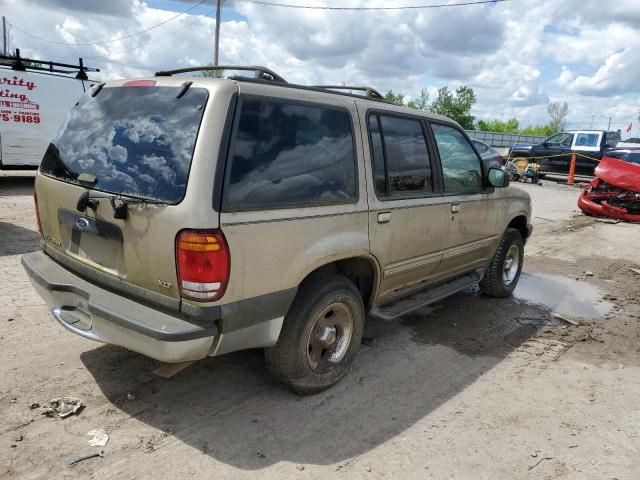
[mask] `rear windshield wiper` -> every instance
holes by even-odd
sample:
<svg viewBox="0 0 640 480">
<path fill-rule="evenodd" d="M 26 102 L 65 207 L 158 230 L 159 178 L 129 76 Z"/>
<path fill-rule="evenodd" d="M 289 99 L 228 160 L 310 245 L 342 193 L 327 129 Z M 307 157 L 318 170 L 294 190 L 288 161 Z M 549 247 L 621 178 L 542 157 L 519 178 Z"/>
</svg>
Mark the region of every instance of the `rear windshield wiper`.
<svg viewBox="0 0 640 480">
<path fill-rule="evenodd" d="M 77 202 L 76 209 L 81 212 L 85 212 L 88 207 L 93 210 L 97 209 L 98 204 L 97 199 L 108 198 L 112 207 L 114 218 L 125 220 L 128 216 L 128 206 L 137 204 L 150 205 L 165 205 L 169 202 L 140 198 L 131 198 L 118 195 L 88 190 L 82 193 Z"/>
<path fill-rule="evenodd" d="M 46 164 L 52 161 L 53 165 L 48 166 L 54 176 L 65 178 L 73 180 L 77 180 L 79 174 L 67 166 L 62 159 L 60 155 L 59 150 L 53 143 L 49 143 L 42 162 Z"/>
</svg>

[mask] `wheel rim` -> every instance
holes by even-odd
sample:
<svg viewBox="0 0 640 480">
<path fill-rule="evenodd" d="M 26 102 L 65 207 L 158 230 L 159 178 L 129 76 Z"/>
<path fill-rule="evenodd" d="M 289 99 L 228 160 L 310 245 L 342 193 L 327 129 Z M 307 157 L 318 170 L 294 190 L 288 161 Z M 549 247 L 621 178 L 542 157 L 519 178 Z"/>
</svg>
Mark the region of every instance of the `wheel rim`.
<svg viewBox="0 0 640 480">
<path fill-rule="evenodd" d="M 349 347 L 353 332 L 353 317 L 348 307 L 340 303 L 334 303 L 323 309 L 314 321 L 307 343 L 307 360 L 312 370 L 317 373 L 325 373 L 335 368 L 344 359 Z"/>
<path fill-rule="evenodd" d="M 520 250 L 517 245 L 512 245 L 509 249 L 505 258 L 503 265 L 503 281 L 505 286 L 510 286 L 514 281 L 518 273 L 520 260 Z"/>
</svg>

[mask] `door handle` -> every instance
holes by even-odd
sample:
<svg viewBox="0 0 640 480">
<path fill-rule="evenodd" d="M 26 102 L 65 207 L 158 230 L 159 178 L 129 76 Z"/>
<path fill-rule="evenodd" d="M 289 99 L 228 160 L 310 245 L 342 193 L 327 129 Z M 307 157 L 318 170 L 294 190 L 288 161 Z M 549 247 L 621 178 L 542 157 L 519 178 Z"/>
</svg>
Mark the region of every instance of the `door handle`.
<svg viewBox="0 0 640 480">
<path fill-rule="evenodd" d="M 386 223 L 390 222 L 391 218 L 391 212 L 381 212 L 383 213 L 378 213 L 377 217 L 378 223 Z"/>
<path fill-rule="evenodd" d="M 452 214 L 456 214 L 459 213 L 460 209 L 460 205 L 456 203 L 455 204 L 451 204 L 451 212 Z"/>
</svg>

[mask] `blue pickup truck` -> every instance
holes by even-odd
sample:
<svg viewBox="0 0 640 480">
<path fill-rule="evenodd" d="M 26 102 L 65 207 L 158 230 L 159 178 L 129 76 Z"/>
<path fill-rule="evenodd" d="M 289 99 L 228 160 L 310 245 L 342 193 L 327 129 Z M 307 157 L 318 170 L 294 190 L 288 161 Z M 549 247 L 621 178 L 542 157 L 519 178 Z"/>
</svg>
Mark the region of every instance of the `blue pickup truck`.
<svg viewBox="0 0 640 480">
<path fill-rule="evenodd" d="M 565 175 L 569 173 L 569 169 L 572 153 L 577 153 L 576 164 L 576 175 L 593 176 L 595 167 L 603 156 L 609 156 L 618 157 L 634 148 L 618 147 L 621 140 L 620 131 L 590 130 L 570 130 L 557 133 L 536 144 L 514 144 L 509 151 L 509 158 L 536 158 L 536 162 L 540 165 L 540 170 L 543 175 L 548 173 Z"/>
</svg>

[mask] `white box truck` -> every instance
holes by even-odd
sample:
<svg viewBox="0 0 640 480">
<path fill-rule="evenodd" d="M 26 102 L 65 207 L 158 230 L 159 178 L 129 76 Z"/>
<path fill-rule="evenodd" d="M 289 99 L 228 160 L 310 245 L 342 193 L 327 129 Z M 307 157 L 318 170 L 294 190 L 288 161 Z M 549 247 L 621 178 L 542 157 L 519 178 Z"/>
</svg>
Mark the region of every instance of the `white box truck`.
<svg viewBox="0 0 640 480">
<path fill-rule="evenodd" d="M 96 82 L 88 79 L 86 72 L 95 72 L 100 70 L 85 68 L 80 58 L 79 65 L 75 65 L 21 58 L 18 49 L 15 56 L 0 56 L 0 169 L 26 169 L 38 167 L 51 139 L 53 138 L 68 112 L 86 90 L 92 87 Z"/>
</svg>

